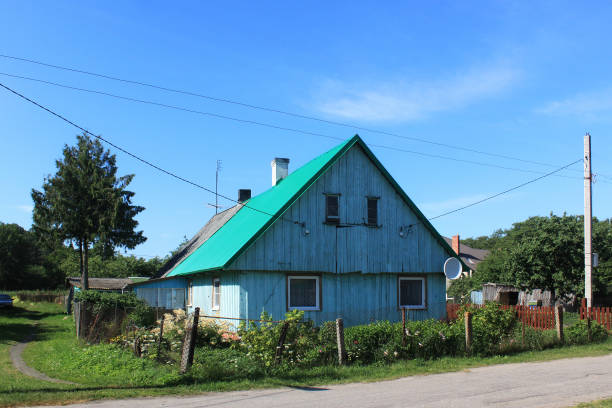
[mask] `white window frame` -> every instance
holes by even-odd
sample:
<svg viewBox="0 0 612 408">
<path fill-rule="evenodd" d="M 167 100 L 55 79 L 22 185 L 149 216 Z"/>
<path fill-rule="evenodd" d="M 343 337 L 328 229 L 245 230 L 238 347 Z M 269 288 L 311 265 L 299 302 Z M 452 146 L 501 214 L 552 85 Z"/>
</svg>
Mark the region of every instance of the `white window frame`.
<svg viewBox="0 0 612 408">
<path fill-rule="evenodd" d="M 426 288 L 426 277 L 414 277 L 400 276 L 398 279 L 398 304 L 400 309 L 427 309 Z M 421 281 L 422 283 L 421 289 L 422 303 L 419 305 L 401 305 L 401 282 L 410 280 L 416 281 Z"/>
<path fill-rule="evenodd" d="M 193 281 L 190 280 L 188 283 L 187 292 L 186 306 L 192 306 L 193 300 Z"/>
<path fill-rule="evenodd" d="M 318 311 L 322 310 L 321 309 L 321 302 L 320 295 L 321 286 L 320 276 L 316 275 L 288 275 L 287 280 L 287 304 L 288 310 Z M 315 294 L 316 298 L 316 306 L 291 306 L 291 301 L 290 296 L 291 290 L 291 280 L 303 280 L 305 279 L 314 279 L 316 283 L 316 290 Z"/>
<path fill-rule="evenodd" d="M 213 278 L 212 283 L 211 294 L 212 292 L 212 308 L 211 310 L 215 311 L 219 311 L 220 309 L 221 295 L 221 289 L 220 278 Z M 218 304 L 215 304 L 217 293 L 219 296 L 219 300 Z M 218 288 L 218 293 L 215 289 L 215 285 L 217 282 L 219 283 Z"/>
</svg>

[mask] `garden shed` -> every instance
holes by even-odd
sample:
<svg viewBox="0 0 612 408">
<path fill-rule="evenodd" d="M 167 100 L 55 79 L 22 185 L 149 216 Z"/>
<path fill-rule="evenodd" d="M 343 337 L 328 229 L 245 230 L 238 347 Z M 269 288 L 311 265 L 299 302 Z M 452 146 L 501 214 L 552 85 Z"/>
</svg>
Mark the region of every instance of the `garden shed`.
<svg viewBox="0 0 612 408">
<path fill-rule="evenodd" d="M 306 317 L 317 323 L 342 317 L 348 326 L 379 320 L 398 321 L 401 317 L 401 309 L 407 309 L 410 320 L 443 319 L 446 315 L 444 261 L 456 254 L 387 171 L 359 136 L 354 136 L 289 174 L 289 158 L 275 158 L 272 162 L 272 188 L 251 198 L 250 190 L 240 190 L 237 205 L 215 216 L 162 267 L 159 278 L 133 285 L 135 292 L 152 305 L 162 307 L 160 300 L 176 300 L 179 307 L 182 292 L 187 311 L 199 307 L 203 315 L 235 319 L 257 319 L 264 310 L 277 319 L 292 309 L 304 310 Z"/>
</svg>

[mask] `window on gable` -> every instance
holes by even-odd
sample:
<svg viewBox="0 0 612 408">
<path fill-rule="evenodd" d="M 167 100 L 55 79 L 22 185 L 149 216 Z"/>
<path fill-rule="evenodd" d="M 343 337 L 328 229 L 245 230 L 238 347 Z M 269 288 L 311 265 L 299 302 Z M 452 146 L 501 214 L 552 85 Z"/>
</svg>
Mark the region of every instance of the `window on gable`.
<svg viewBox="0 0 612 408">
<path fill-rule="evenodd" d="M 288 295 L 287 303 L 289 309 L 308 310 L 320 310 L 320 276 L 288 276 L 287 287 L 287 297 Z"/>
<path fill-rule="evenodd" d="M 220 298 L 221 294 L 220 289 L 220 280 L 219 278 L 215 278 L 213 279 L 212 292 L 212 310 L 219 310 L 220 308 Z"/>
<path fill-rule="evenodd" d="M 339 213 L 339 195 L 335 194 L 328 194 L 324 197 L 326 197 L 326 223 L 340 224 Z"/>
<path fill-rule="evenodd" d="M 378 198 L 374 197 L 368 197 L 367 200 L 367 225 L 372 226 L 377 226 L 378 224 Z"/>
<path fill-rule="evenodd" d="M 424 277 L 399 277 L 398 282 L 398 298 L 400 308 L 415 309 L 422 309 L 426 308 L 426 281 Z"/>
</svg>

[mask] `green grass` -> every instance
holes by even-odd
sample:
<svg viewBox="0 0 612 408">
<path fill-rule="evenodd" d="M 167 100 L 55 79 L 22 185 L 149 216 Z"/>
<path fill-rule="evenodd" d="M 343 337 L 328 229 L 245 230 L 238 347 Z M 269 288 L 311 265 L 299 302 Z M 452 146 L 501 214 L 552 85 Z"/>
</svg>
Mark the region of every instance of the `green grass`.
<svg viewBox="0 0 612 408">
<path fill-rule="evenodd" d="M 325 384 L 392 379 L 412 375 L 422 375 L 461 370 L 493 364 L 551 360 L 570 357 L 594 356 L 612 353 L 612 339 L 600 344 L 549 349 L 538 352 L 525 352 L 512 355 L 486 358 L 448 357 L 430 361 L 415 360 L 401 361 L 388 365 L 353 366 L 345 367 L 321 367 L 286 371 L 277 377 L 265 377 L 254 380 L 239 380 L 205 382 L 196 375 L 182 377 L 178 375 L 176 366 L 159 364 L 147 359 L 138 359 L 128 352 L 109 345 L 84 346 L 75 341 L 73 318 L 64 316 L 61 306 L 42 303 L 17 303 L 13 310 L 0 310 L 0 407 L 33 404 L 64 403 L 106 398 L 121 398 L 176 394 L 192 394 L 210 391 L 223 391 L 286 386 L 312 386 Z M 50 376 L 78 383 L 79 385 L 55 384 L 26 377 L 14 369 L 9 358 L 9 347 L 26 337 L 36 322 L 38 336 L 24 351 L 23 358 L 29 365 Z"/>
<path fill-rule="evenodd" d="M 606 400 L 592 401 L 594 402 L 584 403 L 580 404 L 575 407 L 580 408 L 611 408 L 612 406 L 612 399 L 604 399 Z"/>
</svg>

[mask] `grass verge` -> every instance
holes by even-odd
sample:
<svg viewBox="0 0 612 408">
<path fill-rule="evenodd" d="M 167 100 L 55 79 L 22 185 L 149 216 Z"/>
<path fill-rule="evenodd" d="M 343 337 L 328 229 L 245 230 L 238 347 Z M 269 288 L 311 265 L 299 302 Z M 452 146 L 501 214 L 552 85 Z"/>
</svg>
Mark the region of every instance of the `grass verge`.
<svg viewBox="0 0 612 408">
<path fill-rule="evenodd" d="M 390 365 L 380 365 L 337 367 L 331 366 L 290 370 L 277 377 L 266 377 L 255 380 L 239 380 L 205 382 L 196 376 L 188 377 L 189 383 L 182 383 L 185 379 L 179 376 L 175 366 L 159 364 L 151 360 L 135 358 L 130 352 L 108 345 L 82 346 L 75 339 L 72 319 L 63 315 L 61 306 L 44 303 L 18 303 L 14 309 L 0 311 L 0 407 L 16 406 L 30 404 L 57 404 L 107 398 L 122 398 L 179 394 L 195 394 L 210 391 L 224 391 L 287 386 L 299 387 L 351 382 L 363 382 L 393 379 L 411 375 L 423 375 L 454 371 L 495 364 L 553 360 L 563 358 L 602 355 L 612 353 L 612 339 L 600 344 L 555 348 L 537 352 L 525 352 L 512 355 L 484 358 L 472 357 L 444 358 L 428 361 L 418 360 L 400 361 Z M 77 386 L 51 383 L 26 377 L 14 369 L 9 359 L 9 347 L 27 336 L 36 322 L 36 340 L 26 347 L 23 357 L 30 366 L 52 377 L 79 383 Z"/>
</svg>

